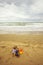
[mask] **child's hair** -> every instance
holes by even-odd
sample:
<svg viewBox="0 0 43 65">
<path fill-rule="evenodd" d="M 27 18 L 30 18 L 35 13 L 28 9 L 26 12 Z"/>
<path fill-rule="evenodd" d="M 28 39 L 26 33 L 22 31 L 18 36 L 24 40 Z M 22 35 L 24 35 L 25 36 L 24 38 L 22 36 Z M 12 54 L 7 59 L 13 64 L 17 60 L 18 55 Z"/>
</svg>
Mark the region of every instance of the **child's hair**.
<svg viewBox="0 0 43 65">
<path fill-rule="evenodd" d="M 17 47 L 18 46 L 14 46 L 13 49 L 16 49 Z"/>
</svg>

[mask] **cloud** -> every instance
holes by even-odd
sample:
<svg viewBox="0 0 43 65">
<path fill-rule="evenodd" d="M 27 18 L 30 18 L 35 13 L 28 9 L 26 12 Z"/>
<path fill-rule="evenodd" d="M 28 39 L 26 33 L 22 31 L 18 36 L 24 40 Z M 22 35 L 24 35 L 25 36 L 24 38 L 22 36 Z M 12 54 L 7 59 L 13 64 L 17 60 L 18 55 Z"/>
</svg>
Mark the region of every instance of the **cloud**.
<svg viewBox="0 0 43 65">
<path fill-rule="evenodd" d="M 0 0 L 0 22 L 13 22 L 11 21 L 16 22 L 22 22 L 20 21 L 29 22 L 43 22 L 43 7 L 42 9 L 43 5 L 43 0 Z"/>
</svg>

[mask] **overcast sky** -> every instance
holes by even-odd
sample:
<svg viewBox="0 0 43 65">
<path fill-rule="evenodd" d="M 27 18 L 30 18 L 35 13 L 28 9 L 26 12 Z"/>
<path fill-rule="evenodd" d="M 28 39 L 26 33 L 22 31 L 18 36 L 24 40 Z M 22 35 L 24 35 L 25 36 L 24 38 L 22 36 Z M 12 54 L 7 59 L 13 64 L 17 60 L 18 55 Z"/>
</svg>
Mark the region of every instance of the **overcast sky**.
<svg viewBox="0 0 43 65">
<path fill-rule="evenodd" d="M 0 0 L 0 22 L 22 22 L 20 21 L 25 22 L 43 22 L 43 0 Z"/>
</svg>

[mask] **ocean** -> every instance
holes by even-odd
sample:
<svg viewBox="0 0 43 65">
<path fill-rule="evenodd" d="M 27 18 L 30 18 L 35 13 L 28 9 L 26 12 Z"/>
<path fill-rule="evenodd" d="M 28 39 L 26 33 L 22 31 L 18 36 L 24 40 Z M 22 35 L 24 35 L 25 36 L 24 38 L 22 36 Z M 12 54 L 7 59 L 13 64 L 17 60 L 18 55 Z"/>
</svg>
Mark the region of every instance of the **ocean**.
<svg viewBox="0 0 43 65">
<path fill-rule="evenodd" d="M 41 31 L 42 33 L 43 29 L 43 23 L 39 23 L 29 22 L 0 22 L 0 34 L 4 34 L 13 33 L 24 33 L 35 32 L 33 31 L 37 32 L 35 31 Z"/>
</svg>

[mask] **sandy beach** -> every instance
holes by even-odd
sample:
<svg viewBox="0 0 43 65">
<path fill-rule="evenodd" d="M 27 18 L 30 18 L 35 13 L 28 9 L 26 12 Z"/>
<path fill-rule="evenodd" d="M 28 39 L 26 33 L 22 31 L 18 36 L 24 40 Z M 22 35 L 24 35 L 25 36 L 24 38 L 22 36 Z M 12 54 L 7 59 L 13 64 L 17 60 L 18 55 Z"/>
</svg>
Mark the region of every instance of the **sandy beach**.
<svg viewBox="0 0 43 65">
<path fill-rule="evenodd" d="M 0 65 L 43 65 L 43 34 L 19 34 L 21 35 L 17 34 L 0 34 Z M 22 48 L 24 52 L 23 53 L 19 58 L 15 57 L 16 56 L 12 57 L 12 51 L 11 53 L 13 46 L 15 46 L 16 45 L 19 47 L 17 48 Z"/>
</svg>

